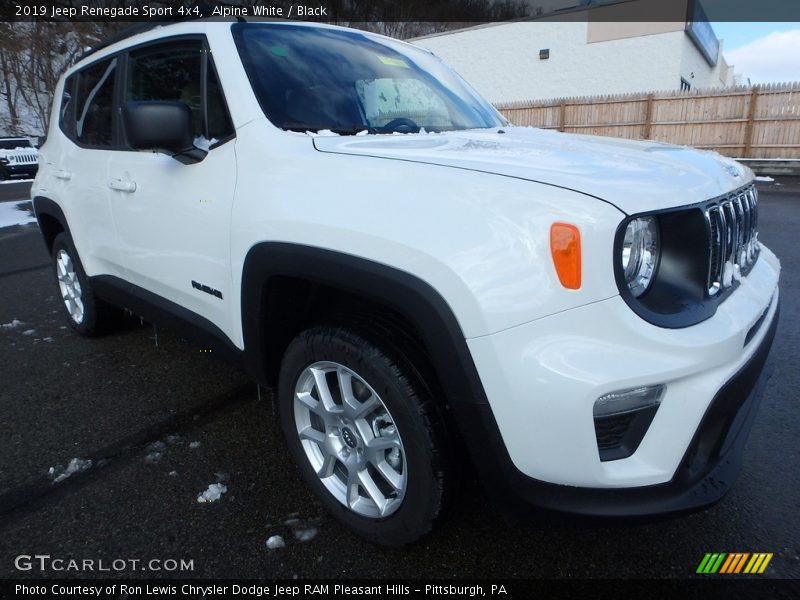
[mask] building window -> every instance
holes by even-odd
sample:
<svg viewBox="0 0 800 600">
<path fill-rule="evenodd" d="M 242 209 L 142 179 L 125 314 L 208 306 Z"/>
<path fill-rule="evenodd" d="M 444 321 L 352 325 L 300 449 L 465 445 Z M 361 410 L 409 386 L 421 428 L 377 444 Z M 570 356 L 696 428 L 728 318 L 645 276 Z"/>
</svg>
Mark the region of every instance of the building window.
<svg viewBox="0 0 800 600">
<path fill-rule="evenodd" d="M 691 89 L 691 85 L 689 81 L 682 77 L 681 80 L 681 85 L 680 87 L 681 91 L 688 91 Z"/>
<path fill-rule="evenodd" d="M 550 52 L 549 49 L 540 49 L 539 54 L 540 61 L 541 60 L 549 59 Z"/>
</svg>

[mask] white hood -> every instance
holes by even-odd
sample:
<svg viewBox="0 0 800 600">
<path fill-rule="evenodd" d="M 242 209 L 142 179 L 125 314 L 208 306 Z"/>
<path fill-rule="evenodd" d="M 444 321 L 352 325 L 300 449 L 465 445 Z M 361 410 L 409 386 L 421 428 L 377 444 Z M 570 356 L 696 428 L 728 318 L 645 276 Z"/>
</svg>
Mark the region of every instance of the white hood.
<svg viewBox="0 0 800 600">
<path fill-rule="evenodd" d="M 569 134 L 527 127 L 506 127 L 501 134 L 495 130 L 474 130 L 444 133 L 365 136 L 318 136 L 313 139 L 318 151 L 379 157 L 468 169 L 540 182 L 574 190 L 603 199 L 630 214 L 701 202 L 739 188 L 754 179 L 750 169 L 716 153 L 650 141 L 632 141 L 606 137 Z"/>
</svg>

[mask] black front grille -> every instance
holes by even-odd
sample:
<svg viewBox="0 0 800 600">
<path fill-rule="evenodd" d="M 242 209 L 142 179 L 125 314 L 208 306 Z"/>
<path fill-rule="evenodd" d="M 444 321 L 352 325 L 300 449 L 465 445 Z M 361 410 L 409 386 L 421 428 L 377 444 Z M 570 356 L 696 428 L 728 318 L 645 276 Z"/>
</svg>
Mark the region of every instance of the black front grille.
<svg viewBox="0 0 800 600">
<path fill-rule="evenodd" d="M 705 214 L 709 236 L 709 251 L 708 294 L 712 297 L 733 285 L 734 281 L 749 271 L 758 256 L 757 208 L 758 202 L 756 186 L 750 186 L 716 202 L 705 209 Z"/>
</svg>

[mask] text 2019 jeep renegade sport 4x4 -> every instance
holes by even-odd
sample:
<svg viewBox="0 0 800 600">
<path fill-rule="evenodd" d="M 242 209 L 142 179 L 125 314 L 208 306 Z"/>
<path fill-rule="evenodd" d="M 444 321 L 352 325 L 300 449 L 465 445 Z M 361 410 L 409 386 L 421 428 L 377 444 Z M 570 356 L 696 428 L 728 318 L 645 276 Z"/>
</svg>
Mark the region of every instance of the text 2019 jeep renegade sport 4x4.
<svg viewBox="0 0 800 600">
<path fill-rule="evenodd" d="M 411 45 L 349 29 L 298 23 L 214 23 L 199 21 L 159 27 L 98 49 L 68 71 L 58 85 L 50 129 L 33 189 L 35 212 L 52 258 L 69 321 L 79 333 L 91 335 L 109 326 L 118 305 L 150 319 L 169 316 L 242 363 L 256 381 L 276 387 L 288 447 L 308 484 L 334 514 L 366 538 L 389 544 L 407 543 L 426 532 L 440 512 L 455 460 L 468 462 L 496 498 L 575 513 L 612 516 L 679 512 L 711 504 L 732 484 L 756 407 L 760 377 L 778 321 L 779 261 L 758 241 L 757 196 L 751 171 L 716 154 L 647 141 L 635 142 L 513 127 L 431 53 Z"/>
</svg>

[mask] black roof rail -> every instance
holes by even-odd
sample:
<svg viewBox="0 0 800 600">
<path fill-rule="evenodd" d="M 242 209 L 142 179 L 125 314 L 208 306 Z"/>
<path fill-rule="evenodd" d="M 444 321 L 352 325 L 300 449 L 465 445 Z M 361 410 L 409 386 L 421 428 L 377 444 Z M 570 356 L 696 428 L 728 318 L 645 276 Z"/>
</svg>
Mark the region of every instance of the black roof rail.
<svg viewBox="0 0 800 600">
<path fill-rule="evenodd" d="M 246 22 L 252 20 L 240 16 L 226 17 L 213 16 L 214 5 L 236 6 L 222 0 L 217 0 L 213 2 L 199 2 L 197 6 L 200 12 L 200 16 L 181 19 L 160 18 L 156 17 L 150 21 L 133 25 L 110 36 L 89 49 L 79 56 L 79 61 L 113 44 L 124 40 L 135 35 L 148 31 L 157 27 L 186 22 L 201 21 Z M 262 20 L 272 21 L 286 19 L 278 19 L 271 18 Z"/>
<path fill-rule="evenodd" d="M 114 34 L 109 36 L 100 42 L 90 48 L 78 57 L 78 62 L 107 47 L 133 36 L 153 29 L 160 26 L 168 25 L 179 21 L 151 21 L 149 22 L 139 23 L 126 28 Z"/>
</svg>

